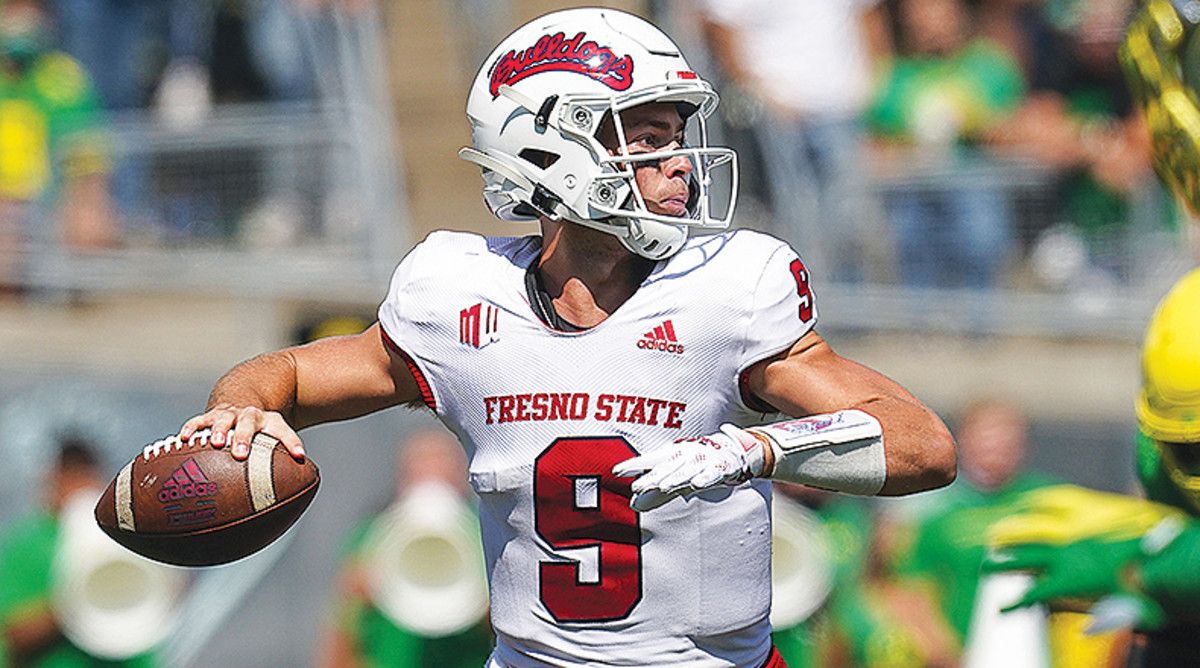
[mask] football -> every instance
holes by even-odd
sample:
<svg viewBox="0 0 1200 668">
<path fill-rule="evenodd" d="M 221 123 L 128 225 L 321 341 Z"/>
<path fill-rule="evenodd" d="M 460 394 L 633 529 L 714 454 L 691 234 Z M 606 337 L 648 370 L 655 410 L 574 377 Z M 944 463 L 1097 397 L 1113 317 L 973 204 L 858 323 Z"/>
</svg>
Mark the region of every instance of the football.
<svg viewBox="0 0 1200 668">
<path fill-rule="evenodd" d="M 249 457 L 244 462 L 233 459 L 227 448 L 215 449 L 209 443 L 210 430 L 205 429 L 185 441 L 176 435 L 150 444 L 124 466 L 103 493 L 95 509 L 96 522 L 114 540 L 134 552 L 157 561 L 180 566 L 209 566 L 227 563 L 255 553 L 277 539 L 300 517 L 317 493 L 320 472 L 310 457 L 297 463 L 278 440 L 261 432 L 253 438 Z"/>
</svg>

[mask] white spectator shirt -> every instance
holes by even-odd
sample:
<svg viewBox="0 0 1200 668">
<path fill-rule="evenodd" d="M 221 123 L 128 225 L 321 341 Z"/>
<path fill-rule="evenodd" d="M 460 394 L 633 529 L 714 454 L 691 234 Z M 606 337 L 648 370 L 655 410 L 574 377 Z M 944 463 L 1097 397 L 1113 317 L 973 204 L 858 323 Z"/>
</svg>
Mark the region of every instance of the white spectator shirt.
<svg viewBox="0 0 1200 668">
<path fill-rule="evenodd" d="M 542 322 L 531 308 L 525 286 L 525 271 L 540 253 L 540 237 L 491 238 L 465 233 L 435 232 L 410 252 L 397 269 L 379 315 L 387 344 L 404 353 L 429 406 L 460 438 L 468 453 L 470 482 L 481 498 L 480 518 L 490 586 L 492 622 L 499 642 L 489 664 L 497 668 L 557 666 L 761 666 L 770 650 L 770 485 L 764 480 L 710 490 L 639 515 L 629 508 L 631 479 L 612 476 L 614 464 L 685 438 L 715 432 L 723 422 L 762 423 L 764 414 L 746 405 L 739 389 L 739 374 L 753 363 L 788 348 L 813 326 L 816 316 L 805 268 L 785 243 L 754 231 L 736 231 L 691 239 L 679 253 L 659 263 L 635 293 L 602 323 L 583 332 L 558 332 Z"/>
<path fill-rule="evenodd" d="M 799 112 L 819 116 L 852 116 L 858 114 L 868 102 L 871 84 L 870 65 L 862 23 L 863 14 L 879 0 L 703 0 L 704 9 L 711 19 L 734 30 L 737 36 L 737 56 L 747 71 L 757 79 L 756 84 L 778 101 Z"/>
</svg>

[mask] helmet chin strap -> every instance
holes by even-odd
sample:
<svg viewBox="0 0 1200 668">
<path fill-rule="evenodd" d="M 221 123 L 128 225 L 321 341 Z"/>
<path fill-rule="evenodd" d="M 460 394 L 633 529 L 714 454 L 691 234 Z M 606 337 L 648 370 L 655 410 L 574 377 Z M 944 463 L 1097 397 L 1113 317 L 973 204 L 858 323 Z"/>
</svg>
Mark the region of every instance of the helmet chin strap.
<svg viewBox="0 0 1200 668">
<path fill-rule="evenodd" d="M 676 226 L 658 222 L 632 219 L 623 219 L 625 222 L 626 234 L 617 236 L 626 248 L 637 255 L 654 260 L 660 260 L 673 254 L 679 250 L 688 237 L 687 227 L 680 225 Z"/>
</svg>

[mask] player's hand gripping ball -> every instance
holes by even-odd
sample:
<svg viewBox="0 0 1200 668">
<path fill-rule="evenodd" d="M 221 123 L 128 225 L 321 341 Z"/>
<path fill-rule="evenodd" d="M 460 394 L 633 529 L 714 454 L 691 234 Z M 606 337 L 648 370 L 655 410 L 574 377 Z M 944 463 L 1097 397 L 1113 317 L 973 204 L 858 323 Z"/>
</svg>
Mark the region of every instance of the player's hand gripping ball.
<svg viewBox="0 0 1200 668">
<path fill-rule="evenodd" d="M 264 433 L 255 434 L 249 457 L 244 461 L 235 460 L 227 450 L 212 448 L 209 440 L 210 430 L 204 429 L 184 440 L 175 435 L 149 445 L 120 471 L 99 499 L 95 512 L 97 523 L 108 535 L 128 549 L 156 561 L 183 566 L 209 566 L 230 562 L 257 552 L 278 538 L 296 521 L 312 501 L 319 486 L 319 472 L 310 457 L 298 463 L 276 439 Z"/>
</svg>

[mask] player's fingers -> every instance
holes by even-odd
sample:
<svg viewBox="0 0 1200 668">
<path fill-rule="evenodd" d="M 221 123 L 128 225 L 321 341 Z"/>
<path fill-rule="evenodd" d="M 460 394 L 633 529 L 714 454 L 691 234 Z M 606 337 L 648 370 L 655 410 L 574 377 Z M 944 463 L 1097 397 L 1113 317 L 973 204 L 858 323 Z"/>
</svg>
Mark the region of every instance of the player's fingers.
<svg viewBox="0 0 1200 668">
<path fill-rule="evenodd" d="M 1048 603 L 1054 599 L 1063 598 L 1073 593 L 1056 578 L 1040 578 L 1020 599 L 1014 603 L 1002 608 L 1002 613 L 1035 605 Z"/>
<path fill-rule="evenodd" d="M 636 456 L 618 463 L 612 468 L 612 473 L 619 477 L 633 477 L 651 470 L 659 463 L 670 458 L 674 452 L 674 448 L 662 448 L 658 450 L 644 455 Z"/>
<path fill-rule="evenodd" d="M 615 476 L 622 477 L 633 477 L 645 472 L 653 468 L 653 463 L 648 460 L 646 456 L 636 456 L 618 463 L 613 467 L 612 472 Z"/>
<path fill-rule="evenodd" d="M 716 485 L 724 481 L 727 476 L 725 471 L 717 467 L 707 467 L 696 474 L 687 482 L 690 486 L 696 489 L 705 489 Z"/>
<path fill-rule="evenodd" d="M 212 431 L 211 443 L 213 447 L 218 449 L 224 447 L 227 443 L 229 432 L 236 420 L 236 414 L 234 410 L 225 408 L 208 411 L 211 416 L 210 423 Z"/>
<path fill-rule="evenodd" d="M 670 474 L 663 477 L 658 483 L 657 488 L 664 492 L 669 493 L 692 487 L 691 480 L 696 477 L 704 475 L 704 471 L 697 471 L 693 462 L 686 462 Z"/>
<path fill-rule="evenodd" d="M 250 450 L 250 443 L 253 437 L 263 427 L 264 414 L 262 410 L 256 407 L 243 407 L 238 413 L 231 439 L 231 453 L 235 459 L 242 460 L 248 458 Z"/>
<path fill-rule="evenodd" d="M 1041 591 L 1037 586 L 1033 586 L 1015 601 L 1001 608 L 1001 613 L 1006 613 L 1025 608 L 1044 602 Z"/>
<path fill-rule="evenodd" d="M 184 422 L 179 431 L 178 434 L 181 439 L 187 441 L 198 431 L 210 427 L 212 416 L 208 411 L 202 414 L 197 415 Z"/>
<path fill-rule="evenodd" d="M 296 432 L 287 423 L 280 414 L 273 412 L 267 412 L 262 431 L 278 439 L 296 461 L 301 462 L 305 460 L 306 454 L 302 441 Z"/>
<path fill-rule="evenodd" d="M 643 492 L 637 493 L 631 498 L 630 505 L 632 509 L 638 512 L 643 512 L 655 509 L 663 505 L 682 494 L 681 492 L 669 494 L 656 490 L 648 490 Z"/>
<path fill-rule="evenodd" d="M 663 480 L 678 471 L 684 464 L 683 458 L 671 458 L 658 464 L 652 469 L 638 478 L 632 483 L 631 488 L 635 493 L 651 489 L 661 489 L 661 484 Z"/>
</svg>

